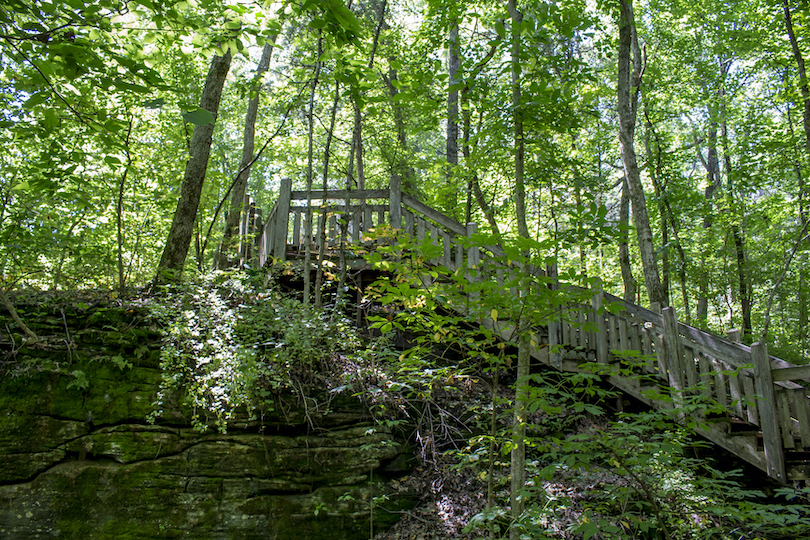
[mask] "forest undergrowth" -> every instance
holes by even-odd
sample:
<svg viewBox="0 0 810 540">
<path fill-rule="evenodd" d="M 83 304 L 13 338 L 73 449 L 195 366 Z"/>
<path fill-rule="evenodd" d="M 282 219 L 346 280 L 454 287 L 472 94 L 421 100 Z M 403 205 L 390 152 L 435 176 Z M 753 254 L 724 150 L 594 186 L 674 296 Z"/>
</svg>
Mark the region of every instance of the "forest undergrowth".
<svg viewBox="0 0 810 540">
<path fill-rule="evenodd" d="M 689 431 L 677 410 L 656 411 L 639 406 L 631 412 L 616 412 L 615 404 L 623 398 L 596 373 L 563 374 L 535 365 L 529 380 L 531 398 L 527 423 L 527 481 L 520 495 L 525 508 L 517 523 L 510 516 L 510 454 L 515 375 L 510 358 L 517 353 L 512 344 L 488 343 L 498 360 L 468 353 L 481 331 L 472 327 L 446 328 L 438 340 L 423 327 L 392 325 L 391 305 L 384 308 L 370 295 L 364 307 L 371 323 L 356 329 L 349 306 L 337 304 L 318 310 L 281 289 L 263 274 L 217 273 L 197 285 L 171 290 L 154 301 L 153 313 L 163 324 L 168 342 L 163 359 L 164 393 L 181 389 L 199 430 L 227 430 L 229 421 L 246 413 L 255 423 L 284 396 L 292 396 L 314 415 L 327 413 L 333 397 L 348 394 L 362 401 L 380 429 L 400 431 L 413 441 L 420 465 L 393 485 L 422 494 L 420 503 L 391 530 L 376 536 L 377 540 L 459 538 L 506 538 L 515 529 L 519 538 L 546 539 L 719 539 L 728 540 L 798 538 L 810 536 L 810 489 L 772 485 L 764 475 L 728 466 L 729 460 Z M 712 405 L 694 402 L 691 407 L 710 411 Z M 159 418 L 161 401 L 158 397 L 154 419 Z M 426 322 L 412 311 L 409 320 Z"/>
<path fill-rule="evenodd" d="M 470 356 L 471 342 L 482 338 L 479 330 L 468 325 L 445 329 L 446 341 L 416 326 L 395 328 L 390 305 L 385 309 L 371 296 L 363 307 L 372 323 L 355 328 L 354 306 L 335 304 L 320 310 L 303 304 L 296 294 L 282 291 L 271 274 L 233 272 L 212 274 L 195 282 L 112 302 L 148 308 L 152 322 L 163 331 L 162 382 L 150 420 L 159 422 L 167 396 L 179 394 L 198 431 L 225 430 L 237 420 L 258 426 L 285 398 L 299 401 L 313 425 L 337 396 L 352 396 L 362 402 L 380 430 L 396 431 L 412 440 L 419 465 L 392 485 L 421 495 L 419 501 L 391 530 L 375 535 L 375 540 L 508 538 L 515 529 L 519 539 L 669 539 L 772 540 L 810 537 L 810 489 L 800 486 L 784 487 L 771 483 L 764 474 L 732 465 L 732 460 L 691 433 L 676 410 L 655 411 L 636 404 L 618 413 L 616 403 L 627 402 L 596 373 L 563 374 L 534 365 L 529 382 L 531 399 L 527 421 L 527 481 L 520 495 L 525 508 L 516 523 L 509 512 L 514 389 L 513 344 L 488 343 L 499 363 L 479 354 Z M 692 407 L 710 409 L 711 404 L 694 403 Z"/>
</svg>

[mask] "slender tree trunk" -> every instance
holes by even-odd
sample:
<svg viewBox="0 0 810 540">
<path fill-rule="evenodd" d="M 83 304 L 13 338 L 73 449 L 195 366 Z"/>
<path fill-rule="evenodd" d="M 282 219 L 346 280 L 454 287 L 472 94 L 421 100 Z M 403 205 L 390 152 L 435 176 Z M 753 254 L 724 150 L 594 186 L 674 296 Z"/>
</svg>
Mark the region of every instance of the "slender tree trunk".
<svg viewBox="0 0 810 540">
<path fill-rule="evenodd" d="M 518 359 L 512 435 L 510 498 L 511 516 L 513 524 L 509 532 L 509 540 L 518 540 L 520 536 L 520 528 L 516 525 L 526 505 L 521 496 L 526 480 L 526 462 L 525 447 L 526 425 L 529 395 L 528 388 L 528 377 L 530 370 L 530 328 L 526 320 L 517 322 L 520 333 L 518 344 Z M 512 47 L 511 52 L 512 104 L 514 120 L 515 182 L 515 201 L 519 235 L 525 238 L 530 236 L 526 218 L 524 175 L 524 133 L 520 78 L 521 74 L 520 56 L 521 48 L 521 25 L 524 15 L 517 9 L 516 0 L 508 0 L 507 8 L 511 18 Z M 524 294 L 529 294 L 529 282 L 522 288 Z M 529 266 L 524 263 L 524 271 Z"/>
<path fill-rule="evenodd" d="M 307 117 L 308 121 L 308 143 L 306 183 L 307 199 L 305 239 L 304 282 L 303 301 L 304 305 L 310 305 L 311 277 L 312 244 L 314 236 L 313 227 L 312 191 L 314 159 L 314 119 L 315 97 L 322 67 L 320 59 L 322 52 L 323 39 L 320 30 L 317 45 L 315 69 L 310 93 Z"/>
<path fill-rule="evenodd" d="M 618 61 L 618 110 L 620 122 L 619 136 L 625 173 L 629 189 L 646 288 L 650 303 L 656 303 L 662 306 L 666 305 L 666 297 L 660 279 L 644 192 L 640 176 L 634 145 L 634 138 L 638 97 L 643 69 L 641 55 L 636 34 L 632 0 L 620 0 L 621 7 L 620 38 Z M 631 74 L 631 51 L 633 59 L 633 69 Z"/>
<path fill-rule="evenodd" d="M 799 84 L 802 97 L 803 111 L 803 123 L 805 139 L 806 160 L 810 160 L 810 86 L 808 82 L 804 58 L 795 35 L 792 20 L 789 0 L 783 0 L 783 9 L 786 28 L 799 75 Z M 799 331 L 800 341 L 804 345 L 808 338 L 808 299 L 805 273 L 799 273 L 798 297 L 799 303 Z M 810 218 L 806 202 L 808 198 L 805 176 L 802 172 L 801 168 L 797 168 L 799 213 L 800 223 L 803 229 L 807 227 L 807 223 Z M 802 257 L 806 259 L 807 255 L 803 252 Z"/>
<path fill-rule="evenodd" d="M 662 224 L 671 226 L 674 239 L 675 239 L 674 245 L 679 257 L 678 273 L 683 305 L 684 315 L 684 320 L 687 324 L 691 324 L 691 311 L 686 277 L 687 263 L 687 258 L 682 246 L 679 235 L 677 220 L 666 195 L 667 181 L 661 182 L 663 167 L 661 164 L 663 151 L 661 142 L 652 124 L 648 117 L 647 128 L 649 133 L 655 138 L 656 158 L 655 156 L 657 174 L 651 176 L 657 196 L 660 202 L 660 212 L 668 216 L 668 220 L 662 220 Z"/>
<path fill-rule="evenodd" d="M 254 79 L 254 89 L 256 93 L 249 101 L 245 118 L 242 155 L 240 160 L 238 177 L 232 188 L 230 210 L 227 216 L 221 246 L 215 257 L 214 267 L 222 269 L 232 265 L 228 257 L 234 253 L 233 240 L 238 234 L 239 224 L 247 208 L 247 200 L 246 193 L 251 170 L 250 166 L 254 157 L 254 148 L 255 128 L 261 92 L 261 82 L 263 75 L 269 67 L 277 35 L 274 35 L 264 46 Z"/>
<path fill-rule="evenodd" d="M 653 153 L 651 137 L 653 130 L 653 126 L 648 115 L 644 133 L 645 151 L 647 158 L 647 166 L 658 204 L 661 234 L 662 256 L 661 266 L 662 276 L 662 285 L 666 299 L 665 304 L 670 305 L 670 289 L 671 275 L 670 252 L 669 227 L 665 205 L 666 201 L 664 191 L 661 185 L 662 166 L 661 159 L 661 149 L 656 136 L 656 143 L 655 156 Z"/>
<path fill-rule="evenodd" d="M 453 178 L 459 161 L 458 156 L 459 121 L 459 107 L 458 72 L 461 62 L 460 54 L 459 31 L 458 19 L 454 17 L 449 23 L 448 42 L 448 85 L 447 108 L 446 156 L 447 166 L 446 171 L 447 193 L 448 197 L 447 204 L 449 208 L 457 209 L 458 201 L 458 190 L 453 184 Z"/>
<path fill-rule="evenodd" d="M 713 198 L 721 183 L 717 147 L 718 117 L 717 106 L 710 103 L 707 107 L 707 111 L 709 119 L 709 128 L 707 140 L 708 150 L 706 160 L 703 162 L 707 173 L 707 186 L 704 192 L 706 203 L 706 208 L 703 221 L 704 237 L 704 245 L 701 256 L 698 296 L 696 318 L 699 324 L 706 325 L 708 320 L 708 284 L 709 280 L 706 262 L 708 258 L 711 244 L 708 240 L 712 233 L 713 219 Z"/>
<path fill-rule="evenodd" d="M 471 162 L 471 148 L 470 144 L 471 132 L 471 113 L 469 93 L 475 79 L 486 65 L 494 56 L 498 46 L 493 45 L 485 57 L 473 67 L 460 94 L 462 122 L 462 152 L 469 177 L 467 199 L 467 208 L 465 214 L 466 223 L 471 221 L 471 201 L 474 193 L 476 201 L 484 214 L 494 235 L 500 238 L 500 231 L 492 209 L 486 200 L 480 186 L 476 168 Z M 478 128 L 480 132 L 480 120 Z"/>
<path fill-rule="evenodd" d="M 508 8 L 512 21 L 511 75 L 512 79 L 512 103 L 514 119 L 515 175 L 515 201 L 519 235 L 529 239 L 529 232 L 526 215 L 524 172 L 524 159 L 525 145 L 523 119 L 523 112 L 521 108 L 521 67 L 520 63 L 521 41 L 520 36 L 523 14 L 516 8 L 516 0 L 508 0 Z"/>
<path fill-rule="evenodd" d="M 126 182 L 129 170 L 132 164 L 132 158 L 129 146 L 133 123 L 134 122 L 130 119 L 124 142 L 127 158 L 127 162 L 121 176 L 119 183 L 116 211 L 117 247 L 117 256 L 118 276 L 119 294 L 123 297 L 125 293 L 125 278 L 123 254 L 124 244 L 123 210 Z"/>
<path fill-rule="evenodd" d="M 637 300 L 638 285 L 633 275 L 629 249 L 629 210 L 630 202 L 629 189 L 625 178 L 622 182 L 622 189 L 620 201 L 620 207 L 619 222 L 622 229 L 620 233 L 618 250 L 620 266 L 624 289 L 623 300 L 634 304 Z"/>
<path fill-rule="evenodd" d="M 317 265 L 315 291 L 315 304 L 316 308 L 322 307 L 323 303 L 322 298 L 323 268 L 327 238 L 327 229 L 328 222 L 327 207 L 324 201 L 320 218 L 321 228 Z M 331 148 L 340 96 L 340 86 L 339 81 L 335 81 L 335 93 L 330 118 L 330 124 L 326 136 L 326 141 L 324 151 L 324 157 L 322 181 L 322 188 L 325 193 L 328 189 L 328 175 L 329 169 Z"/>
<path fill-rule="evenodd" d="M 398 79 L 398 71 L 392 68 L 388 72 L 384 79 L 389 91 L 389 95 L 391 98 L 391 104 L 394 124 L 397 140 L 401 154 L 395 160 L 393 168 L 394 174 L 399 174 L 402 179 L 402 189 L 404 193 L 411 195 L 415 195 L 417 190 L 416 181 L 416 172 L 408 163 L 408 156 L 409 152 L 408 148 L 407 135 L 405 127 L 405 113 L 400 100 L 395 99 L 399 92 L 395 84 Z"/>
<path fill-rule="evenodd" d="M 734 199 L 733 172 L 728 146 L 728 135 L 726 118 L 724 113 L 721 126 L 722 132 L 724 161 L 728 185 L 726 198 L 730 211 L 734 217 L 731 227 L 731 232 L 735 248 L 738 276 L 738 290 L 740 299 L 743 331 L 743 335 L 750 338 L 753 334 L 751 316 L 752 303 L 749 279 L 748 277 L 744 234 L 741 229 L 741 224 L 744 218 L 744 211 L 741 204 L 737 204 Z"/>
<path fill-rule="evenodd" d="M 214 123 L 195 126 L 190 145 L 191 156 L 187 163 L 177 207 L 165 247 L 160 261 L 155 279 L 156 284 L 172 281 L 176 281 L 180 279 L 191 242 L 211 148 Z M 231 56 L 230 51 L 223 56 L 213 56 L 201 98 L 200 107 L 212 113 L 216 119 L 226 76 L 230 68 Z"/>
</svg>

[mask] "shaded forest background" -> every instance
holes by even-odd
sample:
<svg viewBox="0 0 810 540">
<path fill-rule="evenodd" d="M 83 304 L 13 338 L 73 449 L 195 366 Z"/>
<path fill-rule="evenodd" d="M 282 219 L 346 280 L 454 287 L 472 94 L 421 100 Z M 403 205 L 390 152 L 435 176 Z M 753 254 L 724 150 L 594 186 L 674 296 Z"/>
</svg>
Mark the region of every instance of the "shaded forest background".
<svg viewBox="0 0 810 540">
<path fill-rule="evenodd" d="M 232 237 L 248 193 L 259 208 L 271 209 L 282 177 L 292 177 L 294 189 L 386 187 L 392 175 L 401 176 L 404 190 L 462 222 L 475 221 L 494 234 L 550 240 L 560 268 L 572 268 L 602 280 L 607 290 L 646 305 L 650 300 L 678 308 L 679 320 L 720 333 L 740 327 L 747 342 L 766 337 L 774 354 L 794 362 L 810 355 L 808 328 L 808 174 L 810 170 L 810 92 L 804 67 L 809 6 L 771 0 L 687 2 L 484 2 L 469 0 L 373 0 L 276 2 L 168 1 L 4 1 L 0 5 L 0 138 L 0 270 L 4 294 L 14 290 L 100 288 L 120 291 L 154 281 L 159 267 L 189 273 L 240 263 Z M 204 87 L 219 69 L 222 99 L 206 101 Z M 193 181 L 198 182 L 198 204 L 180 208 Z"/>
</svg>

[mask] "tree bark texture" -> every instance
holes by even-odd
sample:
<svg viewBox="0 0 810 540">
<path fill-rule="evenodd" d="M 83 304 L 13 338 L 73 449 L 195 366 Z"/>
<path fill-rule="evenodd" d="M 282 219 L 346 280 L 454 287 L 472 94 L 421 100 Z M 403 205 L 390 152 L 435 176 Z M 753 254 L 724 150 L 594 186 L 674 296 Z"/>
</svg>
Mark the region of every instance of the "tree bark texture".
<svg viewBox="0 0 810 540">
<path fill-rule="evenodd" d="M 634 140 L 638 96 L 642 73 L 641 53 L 638 44 L 631 0 L 621 0 L 620 36 L 618 62 L 618 83 L 617 88 L 620 125 L 619 137 L 625 173 L 629 189 L 635 225 L 645 282 L 650 303 L 657 303 L 662 306 L 666 306 L 666 297 L 660 279 L 644 192 L 635 151 Z M 631 51 L 633 59 L 633 69 L 631 74 Z"/>
<path fill-rule="evenodd" d="M 459 127 L 458 123 L 459 111 L 458 71 L 461 63 L 460 56 L 459 31 L 458 20 L 453 19 L 450 23 L 448 35 L 448 84 L 449 88 L 447 100 L 447 124 L 446 147 L 446 160 L 451 167 L 448 170 L 448 180 L 452 174 L 452 166 L 458 165 L 458 145 Z"/>
<path fill-rule="evenodd" d="M 254 148 L 255 128 L 261 91 L 261 80 L 263 75 L 269 67 L 276 38 L 275 34 L 264 46 L 257 68 L 254 80 L 255 96 L 249 100 L 245 120 L 245 125 L 243 135 L 243 149 L 238 171 L 238 176 L 233 188 L 231 195 L 230 211 L 227 215 L 223 238 L 214 264 L 214 268 L 225 268 L 233 265 L 227 260 L 233 252 L 233 239 L 238 235 L 239 224 L 243 217 L 248 205 L 246 195 L 251 169 L 250 165 L 254 157 Z"/>
<path fill-rule="evenodd" d="M 783 0 L 784 19 L 789 40 L 798 71 L 803 105 L 803 124 L 805 135 L 806 163 L 810 164 L 810 88 L 807 77 L 805 62 L 794 31 L 789 0 Z M 806 343 L 808 335 L 808 295 L 804 275 L 800 273 L 798 290 L 799 310 L 799 334 L 801 344 Z M 810 218 L 806 203 L 808 196 L 805 180 L 806 175 L 799 168 L 797 172 L 798 186 L 798 194 L 800 225 L 805 228 Z"/>
<path fill-rule="evenodd" d="M 320 77 L 322 65 L 320 59 L 322 53 L 323 37 L 319 34 L 316 56 L 315 68 L 309 99 L 309 107 L 307 115 L 308 123 L 308 142 L 306 188 L 307 196 L 305 239 L 305 254 L 303 274 L 304 280 L 303 303 L 309 306 L 311 289 L 311 276 L 312 244 L 314 236 L 313 225 L 312 188 L 314 169 L 314 120 L 315 96 Z"/>
<path fill-rule="evenodd" d="M 215 123 L 195 126 L 190 145 L 190 157 L 186 166 L 177 207 L 155 279 L 155 283 L 179 280 L 186 260 L 192 237 L 203 185 L 207 169 Z M 231 55 L 230 51 L 222 56 L 213 56 L 200 101 L 200 107 L 212 113 L 216 119 L 226 77 L 230 67 Z"/>
<path fill-rule="evenodd" d="M 526 458 L 525 451 L 526 413 L 528 406 L 527 378 L 530 370 L 530 328 L 526 321 L 518 321 L 518 327 L 522 329 L 519 340 L 516 390 L 513 414 L 512 449 L 510 459 L 511 482 L 510 487 L 511 496 L 510 501 L 512 525 L 509 531 L 509 540 L 519 540 L 520 530 L 517 524 L 524 507 L 524 502 L 520 496 L 526 481 Z M 525 238 L 530 238 L 526 218 L 524 175 L 524 134 L 520 79 L 521 24 L 524 16 L 517 8 L 516 0 L 508 0 L 507 6 L 511 19 L 512 47 L 511 51 L 512 105 L 514 118 L 515 184 L 515 201 L 519 235 Z M 523 287 L 524 294 L 528 294 L 529 285 Z"/>
<path fill-rule="evenodd" d="M 516 8 L 516 0 L 509 0 L 507 7 L 512 20 L 511 32 L 512 36 L 511 63 L 512 91 L 512 103 L 514 119 L 515 185 L 515 200 L 518 231 L 519 235 L 525 238 L 529 238 L 529 232 L 526 217 L 524 171 L 525 162 L 524 158 L 525 148 L 523 117 L 521 105 L 521 67 L 520 63 L 521 43 L 521 24 L 523 20 L 523 14 Z"/>
<path fill-rule="evenodd" d="M 622 183 L 622 190 L 620 200 L 620 206 L 619 223 L 625 227 L 620 234 L 618 252 L 621 272 L 624 288 L 623 299 L 628 302 L 635 303 L 637 298 L 638 285 L 633 275 L 629 249 L 629 210 L 630 202 L 629 189 L 625 178 Z"/>
</svg>

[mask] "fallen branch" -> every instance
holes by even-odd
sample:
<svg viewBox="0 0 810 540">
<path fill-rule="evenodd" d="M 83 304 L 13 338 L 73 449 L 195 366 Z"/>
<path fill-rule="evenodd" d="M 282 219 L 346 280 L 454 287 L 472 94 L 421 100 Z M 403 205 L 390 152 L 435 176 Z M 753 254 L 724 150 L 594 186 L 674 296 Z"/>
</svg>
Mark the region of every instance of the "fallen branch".
<svg viewBox="0 0 810 540">
<path fill-rule="evenodd" d="M 0 288 L 0 300 L 8 311 L 14 321 L 23 331 L 29 338 L 35 342 L 39 340 L 38 336 L 28 327 L 20 317 L 17 311 L 2 288 Z"/>
</svg>

